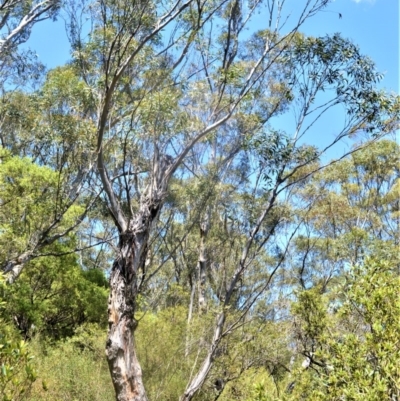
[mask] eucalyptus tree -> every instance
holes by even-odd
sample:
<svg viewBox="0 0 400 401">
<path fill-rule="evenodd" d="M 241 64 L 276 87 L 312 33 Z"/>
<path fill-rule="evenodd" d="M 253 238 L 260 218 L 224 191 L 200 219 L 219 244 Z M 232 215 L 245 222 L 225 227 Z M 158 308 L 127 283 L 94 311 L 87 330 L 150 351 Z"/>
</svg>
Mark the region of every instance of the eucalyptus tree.
<svg viewBox="0 0 400 401">
<path fill-rule="evenodd" d="M 276 205 L 281 197 L 290 192 L 290 187 L 319 169 L 315 162 L 337 142 L 360 130 L 373 134 L 387 130 L 388 122 L 383 120 L 391 110 L 392 102 L 385 95 L 374 90 L 374 84 L 379 78 L 370 61 L 359 54 L 357 47 L 337 35 L 323 38 L 306 38 L 298 32 L 303 23 L 327 5 L 327 0 L 306 0 L 292 13 L 284 8 L 285 1 L 215 1 L 137 2 L 100 0 L 89 4 L 70 3 L 69 33 L 73 48 L 73 67 L 77 70 L 86 92 L 94 104 L 93 113 L 87 117 L 95 128 L 95 148 L 86 158 L 96 161 L 99 187 L 118 232 L 119 239 L 110 275 L 110 293 L 108 309 L 109 332 L 106 346 L 108 363 L 118 400 L 147 400 L 133 335 L 138 325 L 135 315 L 139 295 L 147 278 L 157 275 L 158 267 L 148 263 L 154 229 L 167 198 L 172 177 L 190 177 L 193 173 L 187 163 L 200 146 L 207 146 L 204 155 L 212 155 L 212 137 L 222 138 L 227 131 L 240 150 L 257 156 L 259 178 L 255 188 L 259 204 L 257 211 L 246 224 L 248 231 L 241 236 L 242 248 L 240 256 L 231 263 L 207 352 L 183 392 L 182 400 L 190 400 L 198 393 L 210 373 L 221 341 L 241 324 L 241 320 L 267 288 L 274 274 L 284 261 L 285 249 L 277 255 L 265 282 L 243 300 L 240 318 L 227 323 L 230 308 L 239 282 L 272 237 L 277 224 L 287 218 Z M 347 112 L 343 126 L 330 143 L 319 150 L 302 144 L 312 125 L 336 105 L 343 105 Z M 294 136 L 274 130 L 269 124 L 272 118 L 291 108 L 295 109 Z M 268 17 L 262 21 L 256 21 L 259 11 Z M 318 96 L 323 90 L 331 97 L 321 100 Z M 260 24 L 260 30 L 251 28 Z"/>
<path fill-rule="evenodd" d="M 221 345 L 235 329 L 242 328 L 246 321 L 246 317 L 253 316 L 259 299 L 266 296 L 267 290 L 275 290 L 272 300 L 279 300 L 277 286 L 273 287 L 273 280 L 279 270 L 286 264 L 285 260 L 289 250 L 290 242 L 301 223 L 292 223 L 295 211 L 289 206 L 295 199 L 295 186 L 304 186 L 303 182 L 314 173 L 326 167 L 318 161 L 326 151 L 338 141 L 357 131 L 371 131 L 377 136 L 380 129 L 390 130 L 398 121 L 399 116 L 396 104 L 392 110 L 393 118 L 379 123 L 375 118 L 377 114 L 385 110 L 385 96 L 366 88 L 379 76 L 374 74 L 369 61 L 361 56 L 354 45 L 336 35 L 331 38 L 305 38 L 299 35 L 295 38 L 293 46 L 286 55 L 291 63 L 290 81 L 294 81 L 289 96 L 294 96 L 298 100 L 292 103 L 297 115 L 293 138 L 269 127 L 259 131 L 254 131 L 245 148 L 258 164 L 254 171 L 256 179 L 249 180 L 242 196 L 243 205 L 236 204 L 230 231 L 240 235 L 235 247 L 226 246 L 230 260 L 227 265 L 216 256 L 211 260 L 225 272 L 213 272 L 219 285 L 214 297 L 220 300 L 217 319 L 209 351 L 198 373 L 187 386 L 183 399 L 190 399 L 195 391 L 201 388 L 212 368 Z M 302 144 L 305 135 L 313 124 L 333 105 L 340 103 L 347 107 L 349 117 L 335 139 L 323 149 Z M 333 96 L 319 104 L 315 99 L 325 90 L 333 92 Z M 347 82 L 337 78 L 348 71 Z M 237 257 L 234 249 L 239 245 L 242 250 Z M 369 101 L 359 101 L 361 96 L 371 97 Z M 355 147 L 347 153 L 351 153 L 361 147 Z M 274 308 L 274 302 L 270 300 L 270 307 Z M 234 221 L 241 222 L 234 228 Z M 215 237 L 211 247 L 215 249 Z M 305 209 L 310 210 L 310 202 Z M 264 269 L 259 265 L 264 263 Z"/>
<path fill-rule="evenodd" d="M 1 256 L 0 267 L 6 274 L 8 283 L 14 282 L 29 261 L 50 251 L 46 248 L 58 240 L 71 234 L 83 219 L 94 196 L 86 191 L 85 199 L 79 198 L 91 167 L 81 163 L 84 148 L 90 147 L 89 123 L 83 119 L 91 108 L 80 83 L 74 77 L 70 67 L 51 72 L 45 80 L 45 67 L 32 50 L 21 50 L 21 45 L 28 41 L 34 25 L 44 20 L 57 17 L 62 2 L 56 0 L 5 0 L 0 3 L 0 80 L 1 84 L 0 135 L 1 146 L 10 152 L 1 152 L 3 165 L 1 173 L 6 183 L 2 188 L 2 215 L 0 224 L 6 228 L 2 230 L 1 241 L 7 244 Z M 20 203 L 18 208 L 11 208 L 14 202 Z M 89 136 L 83 140 L 84 135 Z"/>
<path fill-rule="evenodd" d="M 373 318 L 377 324 L 392 319 L 390 308 L 381 313 L 371 313 L 375 295 L 385 302 L 392 296 L 391 290 L 385 292 L 398 277 L 398 196 L 399 174 L 398 164 L 399 146 L 394 140 L 384 139 L 365 144 L 364 148 L 310 176 L 296 190 L 294 196 L 294 219 L 300 223 L 300 228 L 292 243 L 282 270 L 284 282 L 293 301 L 289 319 L 293 321 L 290 350 L 293 360 L 292 373 L 301 381 L 290 382 L 288 399 L 295 399 L 302 393 L 312 398 L 318 392 L 330 394 L 331 388 L 335 388 L 334 382 L 341 373 L 340 364 L 349 366 L 353 379 L 340 386 L 341 390 L 350 392 L 353 387 L 360 388 L 360 394 L 368 391 L 366 387 L 374 392 L 380 387 L 372 382 L 367 386 L 363 383 L 364 365 L 358 363 L 359 357 L 355 355 L 362 348 L 359 344 L 370 336 L 368 324 Z M 320 383 L 316 386 L 309 380 L 315 371 L 332 378 L 332 382 Z M 299 358 L 305 364 L 297 370 Z M 343 342 L 339 347 L 336 354 L 335 346 Z"/>
<path fill-rule="evenodd" d="M 40 75 L 43 70 L 42 66 L 32 51 L 27 50 L 21 51 L 18 46 L 28 41 L 32 29 L 35 24 L 46 19 L 55 18 L 60 6 L 60 0 L 3 0 L 0 4 L 0 81 L 3 86 L 6 81 L 11 79 L 13 84 L 20 84 Z"/>
<path fill-rule="evenodd" d="M 362 150 L 318 173 L 298 192 L 300 204 L 309 204 L 309 209 L 298 212 L 304 219 L 304 231 L 295 241 L 299 282 L 304 289 L 318 284 L 327 289 L 330 280 L 340 277 L 346 266 L 354 266 L 360 263 L 368 256 L 380 257 L 395 264 L 397 259 L 398 237 L 397 233 L 399 221 L 398 210 L 398 196 L 399 176 L 398 157 L 400 150 L 397 142 L 386 139 L 371 144 Z"/>
<path fill-rule="evenodd" d="M 90 185 L 90 178 L 93 167 L 87 155 L 93 147 L 94 129 L 89 118 L 92 108 L 90 99 L 87 95 L 85 86 L 70 67 L 66 66 L 49 72 L 42 86 L 37 90 L 26 93 L 21 90 L 10 90 L 2 95 L 0 136 L 3 148 L 1 155 L 2 162 L 0 172 L 4 180 L 1 193 L 1 199 L 3 204 L 0 224 L 7 229 L 2 229 L 1 240 L 6 245 L 0 259 L 2 269 L 7 275 L 8 282 L 14 282 L 29 261 L 52 252 L 51 247 L 54 243 L 73 234 L 97 199 L 99 194 Z"/>
<path fill-rule="evenodd" d="M 37 85 L 43 77 L 44 68 L 33 51 L 20 49 L 20 45 L 27 41 L 34 25 L 43 20 L 56 17 L 61 3 L 57 0 L 32 1 L 20 0 L 5 0 L 0 3 L 0 81 L 1 89 L 0 136 L 1 146 L 12 152 L 1 152 L 2 162 L 2 175 L 5 181 L 2 190 L 2 216 L 1 220 L 2 230 L 2 242 L 7 243 L 0 261 L 1 268 L 7 275 L 8 282 L 13 282 L 18 276 L 27 262 L 38 255 L 39 250 L 71 232 L 76 225 L 72 221 L 70 227 L 66 227 L 64 216 L 73 205 L 72 200 L 66 208 L 66 189 L 60 190 L 60 185 L 65 178 L 60 173 L 58 179 L 47 169 L 36 166 L 18 157 L 30 156 L 34 162 L 54 168 L 40 158 L 38 153 L 44 154 L 49 149 L 43 142 L 45 128 L 41 125 L 40 119 L 44 117 L 43 106 L 43 95 L 39 101 L 37 94 L 28 95 L 21 92 L 31 84 Z M 33 216 L 29 211 L 42 211 L 40 223 L 37 215 Z M 24 232 L 20 229 L 24 223 L 26 228 L 29 220 L 32 225 Z M 21 207 L 13 209 L 10 203 L 19 202 Z M 46 105 L 46 112 L 48 117 L 52 114 L 51 109 Z M 48 215 L 44 218 L 43 209 L 46 205 Z M 49 196 L 53 196 L 53 205 L 49 205 Z M 73 199 L 76 193 L 72 189 L 69 193 Z M 12 233 L 16 236 L 9 240 Z M 79 185 L 76 180 L 75 190 Z M 22 91 L 17 91 L 18 86 Z M 45 187 L 51 185 L 51 189 Z"/>
</svg>

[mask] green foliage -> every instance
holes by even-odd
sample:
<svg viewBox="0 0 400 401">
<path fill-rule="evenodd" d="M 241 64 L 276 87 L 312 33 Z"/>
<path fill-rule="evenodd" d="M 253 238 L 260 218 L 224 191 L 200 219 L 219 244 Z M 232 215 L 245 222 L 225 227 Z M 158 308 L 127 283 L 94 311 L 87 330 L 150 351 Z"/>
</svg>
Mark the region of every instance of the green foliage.
<svg viewBox="0 0 400 401">
<path fill-rule="evenodd" d="M 63 251 L 70 249 L 67 242 L 52 245 L 52 251 L 62 256 L 37 258 L 28 263 L 21 276 L 15 284 L 5 289 L 9 302 L 6 309 L 7 313 L 13 317 L 18 326 L 19 330 L 27 336 L 31 336 L 39 332 L 56 339 L 72 335 L 77 328 L 85 322 L 97 323 L 104 327 L 106 323 L 106 309 L 108 293 L 108 286 L 103 272 L 92 270 L 84 271 L 77 263 L 77 257 L 73 254 L 62 255 Z"/>
<path fill-rule="evenodd" d="M 45 232 L 51 231 L 54 235 L 64 232 L 84 210 L 78 205 L 66 206 L 63 204 L 68 204 L 68 199 L 60 198 L 59 187 L 62 176 L 50 168 L 33 163 L 30 159 L 11 155 L 11 153 L 3 148 L 0 148 L 0 198 L 1 202 L 0 215 L 0 265 L 26 251 L 33 251 Z"/>
<path fill-rule="evenodd" d="M 395 262 L 399 258 L 397 236 L 399 220 L 398 207 L 399 186 L 398 165 L 399 146 L 395 141 L 382 140 L 371 144 L 360 151 L 353 154 L 349 158 L 333 164 L 310 179 L 298 193 L 300 205 L 312 205 L 299 210 L 295 213 L 304 219 L 308 235 L 299 235 L 295 242 L 300 281 L 305 288 L 323 281 L 325 286 L 339 278 L 346 265 L 354 265 L 360 262 L 365 256 L 370 255 Z"/>
<path fill-rule="evenodd" d="M 90 324 L 81 326 L 74 336 L 66 340 L 50 345 L 46 341 L 37 339 L 33 341 L 32 345 L 37 359 L 36 366 L 41 379 L 35 382 L 29 398 L 30 401 L 52 401 L 56 400 L 71 401 L 85 400 L 92 401 L 108 401 L 114 399 L 114 390 L 111 382 L 104 351 L 105 337 L 104 329 Z"/>
<path fill-rule="evenodd" d="M 138 353 L 143 369 L 144 379 L 151 399 L 159 399 L 170 401 L 178 399 L 185 387 L 187 377 L 195 356 L 185 357 L 186 325 L 186 311 L 184 307 L 176 305 L 173 307 L 163 310 L 156 314 L 150 313 L 145 313 L 139 321 L 139 328 L 137 332 Z"/>
<path fill-rule="evenodd" d="M 253 387 L 251 398 L 247 400 L 249 401 L 271 401 L 272 399 L 273 398 L 268 395 L 266 387 L 263 381 L 257 383 L 255 383 Z"/>
<path fill-rule="evenodd" d="M 300 317 L 300 323 L 298 328 L 302 335 L 301 339 L 307 351 L 312 353 L 314 350 L 314 342 L 318 340 L 326 332 L 327 326 L 327 321 L 325 305 L 321 296 L 320 288 L 316 287 L 311 289 L 303 291 L 298 294 L 298 302 L 294 304 L 292 312 Z"/>
<path fill-rule="evenodd" d="M 24 399 L 29 392 L 33 382 L 36 380 L 36 364 L 33 363 L 33 357 L 27 343 L 19 338 L 21 337 L 13 329 L 11 324 L 0 317 L 0 396 L 1 401 L 16 401 Z M 3 275 L 0 272 L 0 309 L 4 308 L 7 303 L 3 301 L 4 297 L 3 293 L 5 282 Z"/>
<path fill-rule="evenodd" d="M 219 399 L 222 401 L 272 401 L 276 399 L 277 389 L 273 378 L 266 369 L 260 368 L 254 369 L 252 368 L 247 371 L 237 379 L 231 382 L 227 383 L 226 388 Z"/>
<path fill-rule="evenodd" d="M 11 151 L 13 156 L 29 156 L 36 163 L 50 167 L 55 171 L 62 172 L 58 180 L 60 195 L 66 190 L 66 181 L 75 178 L 76 171 L 86 162 L 90 151 L 94 149 L 94 128 L 92 120 L 86 117 L 94 105 L 91 91 L 71 66 L 63 66 L 50 71 L 47 75 L 40 89 L 26 93 L 21 91 L 11 91 L 4 94 L 0 108 L 3 125 L 3 140 L 2 145 Z M 67 201 L 61 197 L 60 201 Z"/>
<path fill-rule="evenodd" d="M 135 338 L 149 400 L 177 400 L 212 349 L 210 369 L 194 399 L 205 401 L 270 401 L 280 399 L 350 400 L 398 398 L 398 302 L 395 298 L 398 282 L 395 234 L 399 217 L 397 145 L 383 141 L 314 175 L 324 151 L 306 143 L 306 135 L 331 107 L 342 106 L 347 113 L 344 129 L 336 134 L 325 150 L 360 131 L 377 136 L 389 131 L 398 121 L 399 101 L 374 88 L 381 78 L 370 59 L 360 54 L 358 47 L 337 34 L 320 38 L 301 36 L 281 12 L 285 2 L 269 2 L 269 29 L 244 33 L 264 2 L 212 1 L 183 3 L 142 1 L 106 0 L 99 2 L 66 2 L 66 17 L 72 48 L 72 62 L 49 72 L 40 87 L 28 91 L 12 90 L 3 94 L 0 104 L 1 133 L 0 166 L 0 265 L 30 255 L 16 284 L 1 290 L 8 301 L 1 316 L 11 319 L 0 328 L 1 383 L 10 398 L 19 399 L 32 387 L 31 400 L 100 401 L 114 399 L 103 350 L 108 286 L 102 270 L 87 268 L 110 265 L 111 242 L 120 235 L 120 246 L 128 236 L 109 225 L 110 211 L 120 227 L 134 228 L 133 260 L 136 264 L 131 285 L 118 295 L 123 305 L 134 306 L 139 323 Z M 288 109 L 293 106 L 295 131 L 291 136 L 268 125 Z M 27 346 L 11 328 L 11 320 L 34 348 L 42 382 L 36 381 Z M 306 1 L 298 24 L 326 6 L 327 0 Z M 299 283 L 302 289 L 292 307 L 295 323 L 291 328 L 288 303 Z M 179 162 L 170 183 L 163 170 L 166 160 Z M 290 358 L 298 350 L 312 367 L 300 367 L 301 358 Z M 284 37 L 273 27 L 275 23 L 291 33 Z M 73 252 L 83 241 L 90 250 Z M 302 234 L 290 248 L 295 229 Z M 222 316 L 220 332 L 215 330 L 217 316 Z M 31 4 L 28 0 L 20 10 L 22 17 Z M 90 204 L 84 223 L 79 218 Z M 359 265 L 348 274 L 348 265 Z M 87 17 L 84 32 L 79 30 Z"/>
<path fill-rule="evenodd" d="M 309 370 L 305 372 L 299 371 L 294 391 L 290 399 L 331 400 L 347 399 L 356 401 L 369 400 L 373 401 L 398 399 L 400 392 L 400 348 L 398 340 L 398 334 L 400 318 L 400 301 L 398 294 L 400 279 L 396 265 L 387 261 L 370 258 L 350 271 L 345 288 L 336 289 L 344 296 L 344 301 L 338 306 L 336 314 L 329 313 L 325 302 L 325 310 L 317 292 L 309 291 L 299 299 L 299 303 L 293 310 L 304 326 L 299 330 L 304 335 L 312 336 L 314 343 L 313 353 L 307 352 L 312 357 L 311 364 L 319 373 Z M 330 322 L 321 330 L 321 321 L 328 321 Z M 312 320 L 308 317 L 315 314 L 316 318 Z"/>
<path fill-rule="evenodd" d="M 392 113 L 398 106 L 399 96 L 389 96 L 375 88 L 375 84 L 382 79 L 382 74 L 376 71 L 373 61 L 360 53 L 359 48 L 349 40 L 341 37 L 339 33 L 331 36 L 319 37 L 305 37 L 298 34 L 295 38 L 293 46 L 285 57 L 293 65 L 290 71 L 290 79 L 296 82 L 298 69 L 306 70 L 309 78 L 312 82 L 311 86 L 323 91 L 331 89 L 336 93 L 338 101 L 344 104 L 349 115 L 361 117 L 363 130 L 370 133 L 379 134 L 387 129 L 387 121 L 381 119 L 380 113 Z M 308 84 L 298 82 L 299 97 L 306 99 L 310 93 Z M 313 102 L 313 95 L 309 101 Z"/>
<path fill-rule="evenodd" d="M 0 212 L 0 243 L 1 247 L 0 260 L 2 261 L 7 260 L 13 254 L 17 254 L 25 250 L 29 246 L 30 234 L 47 226 L 45 217 L 52 209 L 52 192 L 56 187 L 57 179 L 57 175 L 49 169 L 44 167 L 40 167 L 33 163 L 28 159 L 22 159 L 18 157 L 12 157 L 5 149 L 0 149 L 0 157 L 1 161 L 0 168 L 0 197 L 2 205 Z"/>
</svg>

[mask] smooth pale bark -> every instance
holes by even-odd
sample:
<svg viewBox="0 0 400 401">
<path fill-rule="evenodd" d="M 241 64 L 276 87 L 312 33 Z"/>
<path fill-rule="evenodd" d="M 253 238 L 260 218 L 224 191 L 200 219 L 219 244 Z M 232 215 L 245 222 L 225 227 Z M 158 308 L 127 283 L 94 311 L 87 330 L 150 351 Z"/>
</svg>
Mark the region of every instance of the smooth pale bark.
<svg viewBox="0 0 400 401">
<path fill-rule="evenodd" d="M 194 282 L 193 284 L 192 282 L 191 287 L 190 301 L 189 305 L 187 323 L 187 329 L 185 347 L 185 358 L 188 357 L 190 349 L 190 340 L 191 338 L 190 333 L 190 329 L 193 313 L 193 307 L 194 303 L 195 291 L 196 287 Z"/>
<path fill-rule="evenodd" d="M 209 229 L 209 214 L 207 211 L 204 221 L 200 225 L 200 241 L 199 250 L 198 267 L 199 285 L 198 298 L 199 310 L 203 313 L 205 310 L 207 305 L 206 294 L 206 284 L 207 266 L 208 262 L 207 257 L 206 241 Z"/>
<path fill-rule="evenodd" d="M 7 28 L 0 40 L 0 54 L 3 54 L 8 51 L 14 45 L 18 45 L 25 42 L 29 36 L 25 33 L 37 22 L 50 18 L 53 13 L 57 10 L 59 3 L 57 0 L 47 0 L 41 1 L 31 4 L 31 8 L 26 11 L 24 15 L 20 17 L 19 22 L 17 19 L 13 20 L 14 14 L 15 16 L 21 7 L 27 5 L 18 0 L 13 1 L 3 1 L 0 7 L 0 11 L 4 13 L 0 23 L 0 29 Z"/>
<path fill-rule="evenodd" d="M 211 369 L 212 368 L 216 352 L 219 344 L 222 338 L 224 326 L 226 318 L 225 312 L 221 312 L 218 316 L 217 321 L 214 332 L 213 338 L 208 352 L 205 358 L 201 367 L 196 375 L 195 375 L 186 388 L 184 393 L 180 400 L 181 401 L 190 401 L 201 388 L 206 380 Z"/>
</svg>

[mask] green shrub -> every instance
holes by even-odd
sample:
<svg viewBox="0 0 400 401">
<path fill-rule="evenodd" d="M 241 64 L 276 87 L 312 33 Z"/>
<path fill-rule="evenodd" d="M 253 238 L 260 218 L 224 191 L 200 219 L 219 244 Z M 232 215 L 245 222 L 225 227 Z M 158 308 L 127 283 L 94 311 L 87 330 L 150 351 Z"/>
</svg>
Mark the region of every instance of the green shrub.
<svg viewBox="0 0 400 401">
<path fill-rule="evenodd" d="M 99 328 L 95 325 L 84 325 L 78 329 L 76 334 L 67 340 L 50 345 L 38 339 L 34 340 L 32 345 L 38 358 L 37 367 L 41 379 L 34 384 L 28 401 L 110 401 L 116 399 L 110 376 L 105 355 L 105 330 Z"/>
<path fill-rule="evenodd" d="M 16 401 L 24 399 L 29 392 L 32 384 L 36 379 L 36 374 L 33 362 L 33 357 L 30 352 L 27 343 L 21 339 L 10 324 L 5 321 L 5 319 L 0 318 L 0 393 L 1 401 Z M 1 293 L 2 295 L 5 283 L 4 276 L 0 272 L 0 308 L 4 307 L 5 303 L 2 298 Z"/>
</svg>

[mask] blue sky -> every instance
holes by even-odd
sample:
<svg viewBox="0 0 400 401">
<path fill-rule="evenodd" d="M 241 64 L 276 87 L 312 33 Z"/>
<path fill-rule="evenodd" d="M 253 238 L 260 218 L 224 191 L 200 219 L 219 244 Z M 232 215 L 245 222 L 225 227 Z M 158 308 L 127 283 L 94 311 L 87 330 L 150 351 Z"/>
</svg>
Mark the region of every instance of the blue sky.
<svg viewBox="0 0 400 401">
<path fill-rule="evenodd" d="M 399 0 L 334 0 L 326 10 L 308 21 L 302 29 L 304 33 L 316 36 L 339 32 L 344 36 L 351 39 L 360 46 L 363 53 L 368 55 L 376 62 L 378 71 L 386 73 L 382 85 L 386 89 L 399 92 Z M 64 22 L 60 18 L 57 22 L 47 21 L 37 24 L 34 28 L 30 39 L 26 45 L 36 51 L 41 61 L 45 63 L 49 68 L 61 65 L 69 59 L 69 45 L 65 33 Z M 299 5 L 303 0 L 295 0 Z M 338 18 L 340 13 L 343 18 Z"/>
<path fill-rule="evenodd" d="M 382 84 L 386 89 L 399 92 L 399 0 L 336 0 L 330 4 L 326 11 L 321 13 L 305 25 L 304 32 L 314 35 L 339 32 L 344 36 L 353 40 L 354 43 L 358 44 L 363 53 L 369 56 L 375 61 L 378 70 L 385 73 L 385 77 Z M 343 18 L 339 19 L 338 13 L 341 13 Z"/>
<path fill-rule="evenodd" d="M 379 86 L 389 92 L 399 93 L 399 0 L 335 0 L 323 11 L 306 22 L 300 31 L 313 36 L 322 36 L 339 32 L 345 37 L 350 39 L 360 47 L 361 53 L 369 56 L 376 64 L 376 69 L 380 72 L 384 73 L 384 77 Z M 321 147 L 326 146 L 342 128 L 345 115 L 341 107 L 331 109 L 326 116 L 316 123 L 308 135 L 304 138 L 305 142 Z M 339 143 L 327 153 L 325 160 L 341 156 L 351 145 L 350 141 Z M 293 132 L 294 122 L 290 115 L 284 118 L 278 118 L 273 125 L 289 133 Z M 299 5 L 304 1 L 297 0 Z"/>
</svg>

